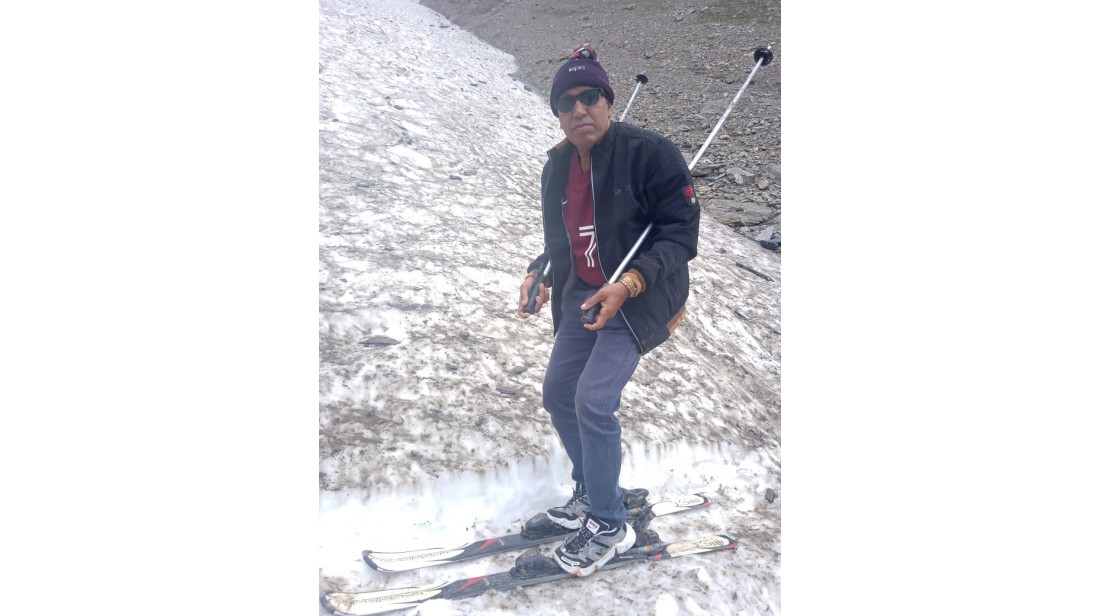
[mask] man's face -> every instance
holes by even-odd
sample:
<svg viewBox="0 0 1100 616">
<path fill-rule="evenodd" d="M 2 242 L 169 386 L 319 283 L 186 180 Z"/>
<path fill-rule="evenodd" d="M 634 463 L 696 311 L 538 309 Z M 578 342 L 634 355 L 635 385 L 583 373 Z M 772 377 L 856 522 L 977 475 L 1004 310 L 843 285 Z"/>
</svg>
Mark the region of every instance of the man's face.
<svg viewBox="0 0 1100 616">
<path fill-rule="evenodd" d="M 567 139 L 581 150 L 588 151 L 600 141 L 609 129 L 611 121 L 611 107 L 606 98 L 601 94 L 592 106 L 587 106 L 580 100 L 575 101 L 570 109 L 562 109 L 562 105 L 557 105 L 560 125 Z M 594 89 L 590 86 L 578 86 L 566 90 L 563 94 L 572 97 L 579 95 L 583 98 L 585 92 Z"/>
</svg>

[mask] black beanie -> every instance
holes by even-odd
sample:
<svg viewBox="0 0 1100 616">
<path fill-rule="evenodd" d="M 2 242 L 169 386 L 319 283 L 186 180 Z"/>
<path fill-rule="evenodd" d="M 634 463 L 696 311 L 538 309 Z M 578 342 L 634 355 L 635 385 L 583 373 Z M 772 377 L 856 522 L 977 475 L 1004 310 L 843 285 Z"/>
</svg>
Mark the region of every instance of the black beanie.
<svg viewBox="0 0 1100 616">
<path fill-rule="evenodd" d="M 574 50 L 557 72 L 554 78 L 550 96 L 550 106 L 553 114 L 558 117 L 554 102 L 563 92 L 573 87 L 585 85 L 602 88 L 610 105 L 614 102 L 614 95 L 606 72 L 597 60 L 594 47 L 589 43 L 585 43 Z"/>
</svg>

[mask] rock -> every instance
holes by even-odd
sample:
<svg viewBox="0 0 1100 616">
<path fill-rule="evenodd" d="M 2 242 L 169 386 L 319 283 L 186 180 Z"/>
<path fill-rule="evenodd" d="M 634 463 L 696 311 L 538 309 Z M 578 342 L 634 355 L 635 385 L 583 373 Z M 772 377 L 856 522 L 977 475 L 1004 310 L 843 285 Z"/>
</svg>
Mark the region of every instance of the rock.
<svg viewBox="0 0 1100 616">
<path fill-rule="evenodd" d="M 776 180 L 779 180 L 781 177 L 781 164 L 774 164 L 768 166 L 765 173 Z"/>
<path fill-rule="evenodd" d="M 756 176 L 750 172 L 738 167 L 732 167 L 727 169 L 727 173 L 733 177 L 735 183 L 739 185 L 745 184 L 747 182 L 751 182 L 755 180 Z"/>
<path fill-rule="evenodd" d="M 779 251 L 781 248 L 781 239 L 774 225 L 765 228 L 755 238 L 763 248 L 773 251 Z"/>
<path fill-rule="evenodd" d="M 771 488 L 768 488 L 765 493 L 765 498 L 769 503 L 774 502 L 776 495 L 775 491 Z"/>
<path fill-rule="evenodd" d="M 509 369 L 508 372 L 511 374 L 519 374 L 524 372 L 528 369 L 526 365 L 520 364 Z"/>
<path fill-rule="evenodd" d="M 386 336 L 382 336 L 371 336 L 360 341 L 360 344 L 366 346 L 386 346 L 398 344 L 400 341 Z"/>
<path fill-rule="evenodd" d="M 709 199 L 703 202 L 703 206 L 707 213 L 723 224 L 736 227 L 745 226 L 754 226 L 759 225 L 773 216 L 774 212 L 771 208 L 765 205 L 748 202 L 735 201 L 722 199 Z"/>
<path fill-rule="evenodd" d="M 755 238 L 757 241 L 770 240 L 774 236 L 775 232 L 775 226 L 769 226 L 759 232 Z"/>
<path fill-rule="evenodd" d="M 696 165 L 691 171 L 691 175 L 694 177 L 704 177 L 716 173 L 720 168 L 720 166 L 715 164 L 709 164 L 705 165 Z"/>
</svg>

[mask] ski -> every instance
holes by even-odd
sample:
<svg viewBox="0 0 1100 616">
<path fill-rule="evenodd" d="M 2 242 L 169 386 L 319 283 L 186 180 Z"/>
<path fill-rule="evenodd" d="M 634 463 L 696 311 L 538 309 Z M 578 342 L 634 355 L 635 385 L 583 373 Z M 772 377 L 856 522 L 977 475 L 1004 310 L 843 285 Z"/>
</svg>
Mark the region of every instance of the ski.
<svg viewBox="0 0 1100 616">
<path fill-rule="evenodd" d="M 364 550 L 361 555 L 368 566 L 380 572 L 397 572 L 461 561 L 532 547 L 575 533 L 577 529 L 567 529 L 555 523 L 543 512 L 526 522 L 522 532 L 480 540 L 449 548 L 432 548 L 395 552 Z M 712 502 L 704 494 L 694 494 L 673 500 L 663 500 L 652 503 L 645 502 L 649 492 L 644 489 L 624 489 L 624 503 L 627 507 L 628 522 L 639 532 L 646 529 L 643 525 L 640 529 L 637 520 L 650 515 L 659 516 L 708 507 Z"/>
<path fill-rule="evenodd" d="M 365 592 L 324 591 L 321 596 L 323 606 L 337 616 L 361 616 L 411 608 L 433 599 L 451 600 L 472 597 L 494 590 L 499 591 L 574 577 L 557 566 L 551 557 L 539 553 L 538 548 L 532 548 L 520 556 L 511 570 L 434 585 L 429 585 Z M 647 531 L 646 544 L 630 549 L 605 563 L 599 570 L 607 570 L 639 562 L 663 560 L 687 555 L 737 550 L 738 541 L 726 535 L 712 535 L 691 541 L 664 543 L 651 531 Z"/>
</svg>

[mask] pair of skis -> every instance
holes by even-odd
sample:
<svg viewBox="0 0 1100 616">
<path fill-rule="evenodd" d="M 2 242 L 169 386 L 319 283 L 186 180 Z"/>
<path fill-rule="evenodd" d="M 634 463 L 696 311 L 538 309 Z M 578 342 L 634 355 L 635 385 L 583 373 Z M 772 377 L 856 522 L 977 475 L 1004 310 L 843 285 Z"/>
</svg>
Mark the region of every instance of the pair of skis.
<svg viewBox="0 0 1100 616">
<path fill-rule="evenodd" d="M 508 571 L 435 585 L 369 592 L 342 592 L 328 591 L 323 594 L 322 601 L 328 609 L 338 616 L 360 616 L 410 608 L 432 599 L 457 599 L 475 596 L 493 590 L 502 590 L 571 578 L 571 574 L 564 571 L 549 557 L 532 548 L 518 558 L 515 567 Z M 623 552 L 603 565 L 600 570 L 612 569 L 639 562 L 656 561 L 688 555 L 733 550 L 739 546 L 736 540 L 724 535 L 715 535 L 691 541 L 666 543 L 659 541 L 651 530 L 645 541 L 656 541 Z"/>
<path fill-rule="evenodd" d="M 522 532 L 473 542 L 451 548 L 437 548 L 399 552 L 363 551 L 363 557 L 368 566 L 379 571 L 403 571 L 472 559 L 508 551 L 527 548 L 511 570 L 438 584 L 367 592 L 323 591 L 321 603 L 337 616 L 362 616 L 410 608 L 433 599 L 459 599 L 479 595 L 492 590 L 502 590 L 570 578 L 551 558 L 540 553 L 534 546 L 567 536 L 574 531 L 562 527 L 549 520 L 545 514 L 539 514 L 527 522 Z M 662 542 L 656 532 L 647 528 L 653 517 L 708 507 L 712 503 L 705 495 L 695 494 L 679 499 L 646 503 L 647 490 L 623 490 L 628 513 L 628 522 L 632 524 L 638 537 L 634 547 L 618 555 L 603 565 L 600 570 L 612 569 L 639 562 L 656 561 L 688 555 L 737 549 L 738 541 L 725 535 L 715 535 L 684 542 Z"/>
<path fill-rule="evenodd" d="M 577 531 L 565 528 L 555 523 L 543 512 L 526 522 L 521 532 L 477 541 L 450 548 L 436 548 L 399 552 L 387 552 L 364 550 L 362 554 L 366 564 L 377 571 L 386 572 L 404 571 L 487 556 L 531 547 L 568 536 Z M 648 489 L 623 489 L 624 504 L 627 510 L 627 520 L 639 534 L 647 528 L 648 519 L 643 526 L 638 520 L 708 507 L 712 502 L 703 494 L 695 494 L 674 500 L 664 500 L 647 504 Z"/>
</svg>

